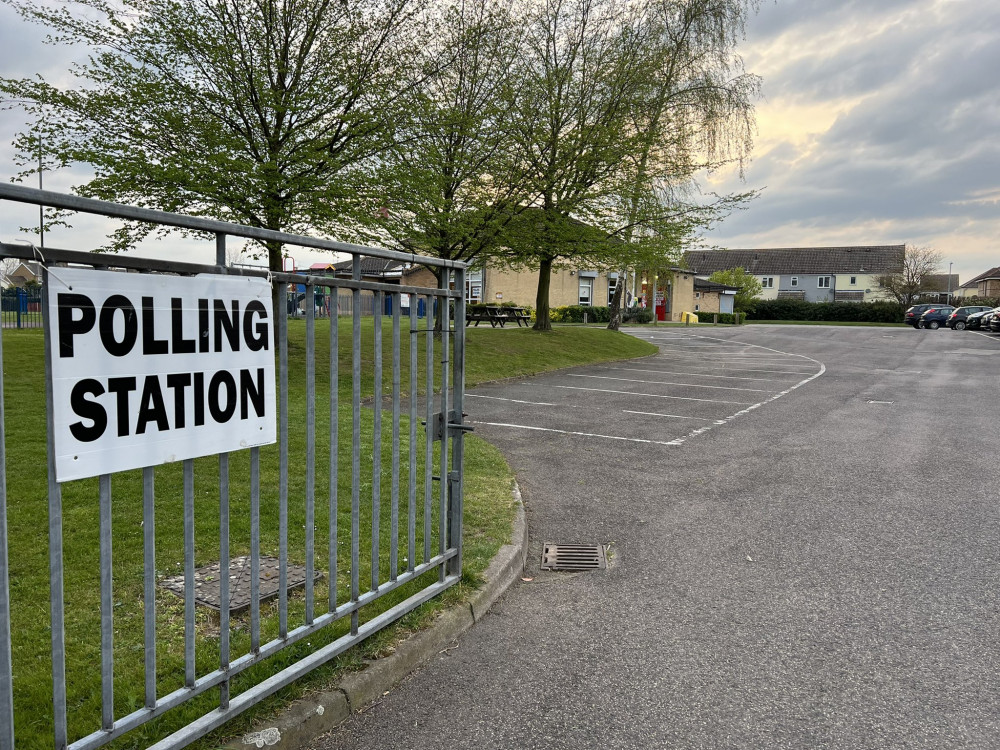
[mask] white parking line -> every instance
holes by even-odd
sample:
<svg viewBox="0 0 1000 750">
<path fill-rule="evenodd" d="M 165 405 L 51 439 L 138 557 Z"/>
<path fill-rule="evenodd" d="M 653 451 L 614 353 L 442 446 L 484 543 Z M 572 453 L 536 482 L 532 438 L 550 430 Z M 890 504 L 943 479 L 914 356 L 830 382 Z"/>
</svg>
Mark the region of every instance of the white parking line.
<svg viewBox="0 0 1000 750">
<path fill-rule="evenodd" d="M 807 374 L 807 371 L 792 371 L 774 370 L 754 368 L 735 366 L 737 367 L 723 368 L 719 369 L 729 369 L 744 372 L 759 372 L 773 374 L 779 374 L 802 375 Z"/>
<path fill-rule="evenodd" d="M 774 392 L 764 389 L 754 389 L 734 387 L 694 384 L 686 384 L 663 381 L 650 381 L 646 380 L 582 374 L 572 374 L 571 372 L 570 377 L 575 377 L 601 379 L 625 382 L 629 382 L 687 387 L 735 390 L 742 391 L 764 393 Z"/>
<path fill-rule="evenodd" d="M 479 398 L 503 401 L 524 404 L 533 405 L 557 406 L 553 403 L 528 401 L 506 398 L 467 393 L 466 392 L 465 397 Z"/>
<path fill-rule="evenodd" d="M 701 373 L 691 373 L 635 368 L 614 367 L 610 370 L 617 371 L 642 372 L 697 377 L 732 379 L 771 382 L 784 382 L 766 378 L 731 376 L 705 374 Z"/>
<path fill-rule="evenodd" d="M 628 392 L 615 390 L 577 387 L 569 386 L 556 385 L 552 387 L 565 389 L 585 391 L 617 394 L 642 397 L 657 398 L 666 398 L 671 399 L 715 403 L 735 404 L 740 405 L 748 405 L 747 402 L 737 402 L 720 400 L 673 396 L 658 394 Z"/>
<path fill-rule="evenodd" d="M 679 443 L 672 441 L 658 441 L 646 439 L 632 438 L 620 436 L 607 435 L 563 430 L 533 426 L 508 423 L 473 422 L 473 424 L 521 429 L 536 431 L 543 431 L 569 435 L 607 439 L 648 444 L 670 446 L 679 445 Z"/>
<path fill-rule="evenodd" d="M 640 415 L 666 417 L 670 418 L 683 419 L 711 422 L 717 424 L 723 424 L 724 420 L 714 420 L 705 418 L 659 413 L 626 410 L 622 410 L 623 413 Z"/>
<path fill-rule="evenodd" d="M 990 340 L 995 342 L 1000 341 L 1000 339 L 989 334 L 984 333 L 980 331 L 968 331 L 966 332 L 971 333 L 985 337 Z"/>
</svg>

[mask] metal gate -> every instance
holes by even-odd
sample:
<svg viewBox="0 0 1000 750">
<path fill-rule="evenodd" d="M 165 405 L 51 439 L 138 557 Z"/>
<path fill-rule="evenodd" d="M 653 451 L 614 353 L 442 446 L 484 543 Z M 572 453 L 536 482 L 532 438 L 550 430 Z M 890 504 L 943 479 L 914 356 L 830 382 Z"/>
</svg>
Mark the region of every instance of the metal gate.
<svg viewBox="0 0 1000 750">
<path fill-rule="evenodd" d="M 462 497 L 465 264 L 106 203 L 2 184 L 1 199 L 176 227 L 214 237 L 215 264 L 206 266 L 0 243 L 0 256 L 39 261 L 48 274 L 67 264 L 119 272 L 185 275 L 210 273 L 266 276 L 276 285 L 303 284 L 309 301 L 318 288 L 328 297 L 351 296 L 351 315 L 317 320 L 314 304 L 304 305 L 304 318 L 288 320 L 284 310 L 274 310 L 278 414 L 278 444 L 60 484 L 53 469 L 49 330 L 10 332 L 0 350 L 0 750 L 34 746 L 89 750 L 133 732 L 144 745 L 179 747 L 209 732 L 461 580 Z M 225 267 L 228 236 L 351 254 L 353 278 L 341 279 Z M 361 275 L 361 256 L 380 256 L 434 269 L 440 281 L 436 288 L 368 282 Z"/>
</svg>

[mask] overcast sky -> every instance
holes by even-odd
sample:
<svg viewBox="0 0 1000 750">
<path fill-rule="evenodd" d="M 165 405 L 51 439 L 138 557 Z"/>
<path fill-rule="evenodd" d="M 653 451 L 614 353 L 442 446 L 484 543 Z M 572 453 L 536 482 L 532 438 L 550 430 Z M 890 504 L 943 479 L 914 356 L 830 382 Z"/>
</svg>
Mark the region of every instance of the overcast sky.
<svg viewBox="0 0 1000 750">
<path fill-rule="evenodd" d="M 714 189 L 759 188 L 762 196 L 710 234 L 707 240 L 724 247 L 783 247 L 906 243 L 931 246 L 941 251 L 963 283 L 1000 262 L 1000 2 L 992 0 L 763 0 L 760 14 L 750 22 L 743 54 L 747 70 L 761 76 L 764 96 L 757 109 L 758 137 L 743 186 L 730 174 L 711 181 Z"/>
<path fill-rule="evenodd" d="M 937 248 L 964 282 L 1000 262 L 1000 2 L 992 0 L 764 0 L 759 14 L 751 20 L 742 50 L 747 70 L 762 77 L 764 99 L 758 103 L 756 147 L 743 184 L 731 172 L 712 175 L 706 187 L 724 192 L 760 188 L 761 196 L 706 237 L 710 243 L 726 247 L 778 247 L 909 243 Z M 25 23 L 7 7 L 0 4 L 0 69 L 6 75 L 42 73 L 52 81 L 64 76 L 68 58 L 41 43 L 42 31 Z M 101 243 L 96 220 L 80 218 L 74 236 L 63 230 L 47 238 L 50 246 L 92 249 Z M 22 114 L 0 112 L 0 174 L 6 179 L 15 172 L 10 141 L 25 122 Z M 0 212 L 0 237 L 16 237 L 18 225 L 37 221 L 37 212 L 22 208 L 15 217 L 9 209 Z M 87 175 L 81 170 L 51 177 L 45 187 L 64 190 Z M 180 250 L 184 259 L 211 261 L 214 251 Z M 160 243 L 158 256 L 171 252 Z"/>
</svg>

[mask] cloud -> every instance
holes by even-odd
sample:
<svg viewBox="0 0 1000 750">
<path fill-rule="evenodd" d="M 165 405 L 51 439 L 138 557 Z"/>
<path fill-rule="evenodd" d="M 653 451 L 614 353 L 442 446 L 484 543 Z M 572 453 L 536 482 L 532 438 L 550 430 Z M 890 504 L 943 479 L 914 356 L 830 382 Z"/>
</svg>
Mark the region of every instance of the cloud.
<svg viewBox="0 0 1000 750">
<path fill-rule="evenodd" d="M 766 100 L 758 106 L 759 145 L 743 186 L 730 175 L 712 177 L 712 189 L 727 191 L 768 186 L 759 199 L 709 234 L 709 242 L 731 246 L 855 244 L 907 241 L 935 245 L 954 261 L 965 279 L 978 272 L 979 265 L 1000 262 L 993 238 L 1000 235 L 996 206 L 1000 190 L 1000 76 L 1000 6 L 991 0 L 888 2 L 805 0 L 765 5 L 749 27 L 745 55 L 748 70 L 762 75 Z"/>
</svg>

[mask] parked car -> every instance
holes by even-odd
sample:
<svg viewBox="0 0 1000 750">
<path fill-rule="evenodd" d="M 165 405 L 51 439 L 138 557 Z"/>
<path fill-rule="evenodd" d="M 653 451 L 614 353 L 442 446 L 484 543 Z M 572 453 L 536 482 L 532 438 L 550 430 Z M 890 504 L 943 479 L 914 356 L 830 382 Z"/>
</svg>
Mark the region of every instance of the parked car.
<svg viewBox="0 0 1000 750">
<path fill-rule="evenodd" d="M 954 330 L 964 330 L 967 326 L 966 321 L 971 314 L 976 313 L 989 311 L 991 308 L 987 306 L 964 306 L 955 309 L 948 317 L 946 323 L 948 327 Z"/>
<path fill-rule="evenodd" d="M 911 325 L 915 328 L 919 327 L 920 317 L 925 311 L 936 306 L 932 304 L 922 304 L 918 305 L 914 305 L 907 309 L 904 315 L 904 323 Z"/>
<path fill-rule="evenodd" d="M 990 326 L 992 321 L 996 316 L 996 308 L 985 313 L 980 320 L 980 327 L 982 330 L 989 331 L 991 330 Z"/>
<path fill-rule="evenodd" d="M 917 327 L 935 330 L 944 325 L 945 325 L 951 313 L 955 308 L 950 305 L 932 305 L 921 315 Z"/>
<path fill-rule="evenodd" d="M 989 329 L 990 331 L 996 333 L 1000 333 L 1000 308 L 995 308 L 990 312 Z"/>
<path fill-rule="evenodd" d="M 984 319 L 988 322 L 989 318 L 987 317 L 992 313 L 992 309 L 988 309 L 984 311 L 970 314 L 965 321 L 967 330 L 976 330 L 981 329 Z"/>
</svg>

